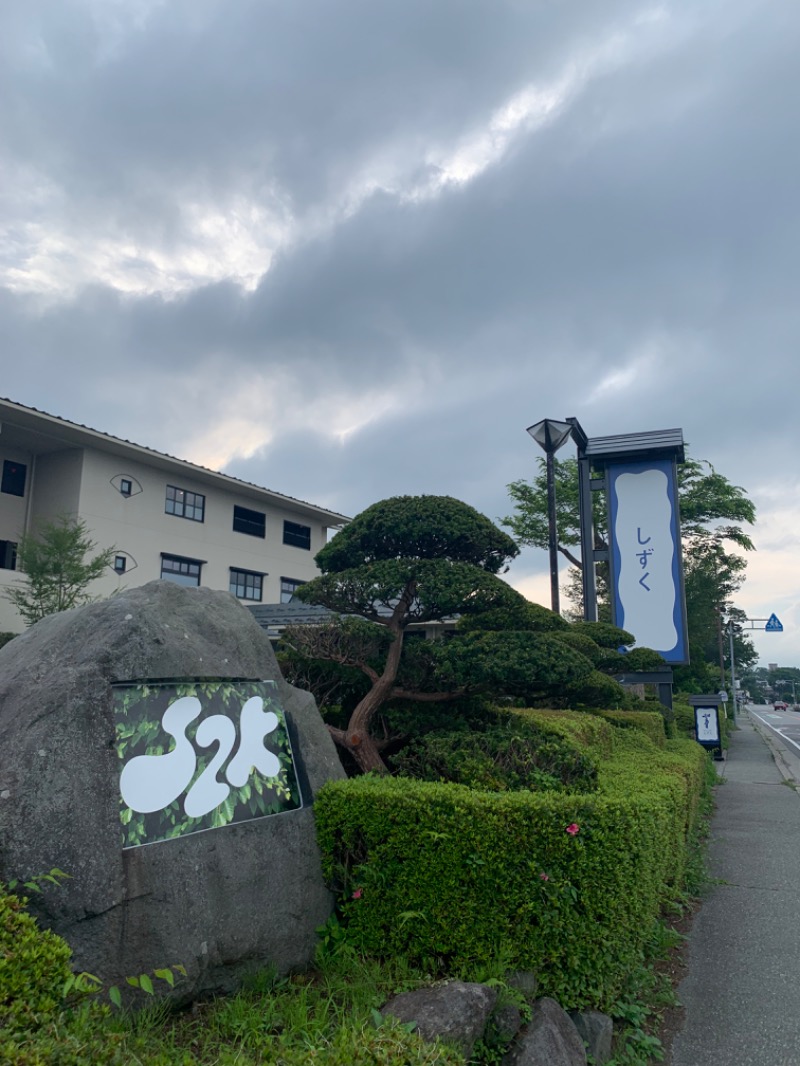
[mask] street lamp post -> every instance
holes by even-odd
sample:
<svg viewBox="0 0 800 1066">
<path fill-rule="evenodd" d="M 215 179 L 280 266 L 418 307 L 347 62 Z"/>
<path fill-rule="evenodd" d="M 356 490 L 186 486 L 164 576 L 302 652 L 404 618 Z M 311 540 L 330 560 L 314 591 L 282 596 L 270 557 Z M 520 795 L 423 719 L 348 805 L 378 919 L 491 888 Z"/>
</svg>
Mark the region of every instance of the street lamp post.
<svg viewBox="0 0 800 1066">
<path fill-rule="evenodd" d="M 735 671 L 734 648 L 734 626 L 733 619 L 728 619 L 728 628 L 730 643 L 730 660 L 731 682 L 731 704 L 733 720 L 736 721 L 736 684 Z"/>
<path fill-rule="evenodd" d="M 560 606 L 558 572 L 558 557 L 554 460 L 555 452 L 560 449 L 570 436 L 573 428 L 570 423 L 555 420 L 545 419 L 529 427 L 526 431 L 546 453 L 546 470 L 548 513 L 548 536 L 551 590 L 551 606 L 554 613 L 560 614 Z"/>
</svg>

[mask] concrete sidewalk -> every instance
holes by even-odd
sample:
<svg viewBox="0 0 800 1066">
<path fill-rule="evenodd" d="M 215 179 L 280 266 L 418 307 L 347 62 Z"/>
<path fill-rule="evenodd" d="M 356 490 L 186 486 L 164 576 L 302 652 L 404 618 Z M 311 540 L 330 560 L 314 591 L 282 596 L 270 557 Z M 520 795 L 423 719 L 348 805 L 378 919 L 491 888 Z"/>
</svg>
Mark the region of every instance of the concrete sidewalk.
<svg viewBox="0 0 800 1066">
<path fill-rule="evenodd" d="M 733 735 L 726 763 L 715 763 L 724 780 L 716 789 L 716 811 L 712 821 L 709 852 L 710 873 L 715 882 L 696 917 L 689 938 L 689 969 L 677 993 L 687 1012 L 684 1027 L 674 1039 L 671 1066 L 798 1066 L 800 1062 L 800 795 L 785 783 L 771 749 L 745 712 L 739 716 L 739 728 Z"/>
</svg>

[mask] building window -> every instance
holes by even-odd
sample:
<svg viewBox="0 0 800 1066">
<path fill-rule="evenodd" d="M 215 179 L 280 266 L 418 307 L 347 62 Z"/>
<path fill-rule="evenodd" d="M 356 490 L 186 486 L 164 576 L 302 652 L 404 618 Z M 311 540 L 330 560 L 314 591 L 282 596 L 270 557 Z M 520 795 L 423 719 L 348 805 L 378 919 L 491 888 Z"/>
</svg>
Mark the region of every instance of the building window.
<svg viewBox="0 0 800 1066">
<path fill-rule="evenodd" d="M 230 568 L 230 592 L 238 598 L 260 602 L 262 598 L 264 574 L 240 569 Z"/>
<path fill-rule="evenodd" d="M 263 539 L 265 538 L 265 523 L 266 517 L 265 513 L 248 509 L 240 506 L 235 505 L 233 511 L 233 530 L 242 533 Z"/>
<path fill-rule="evenodd" d="M 133 490 L 133 484 L 131 479 L 125 478 L 120 478 L 120 486 L 119 490 L 121 494 L 126 497 L 131 497 Z"/>
<path fill-rule="evenodd" d="M 0 484 L 0 491 L 3 493 L 23 497 L 25 490 L 26 473 L 27 469 L 26 464 L 3 460 L 2 481 Z"/>
<path fill-rule="evenodd" d="M 202 561 L 171 555 L 162 555 L 161 574 L 161 579 L 171 581 L 178 584 L 190 587 L 198 587 L 200 583 Z"/>
<path fill-rule="evenodd" d="M 0 569 L 15 570 L 17 558 L 17 543 L 15 542 L 0 540 Z"/>
<path fill-rule="evenodd" d="M 292 601 L 295 592 L 297 588 L 306 583 L 305 581 L 290 578 L 282 577 L 280 583 L 280 603 L 288 603 Z"/>
<path fill-rule="evenodd" d="M 113 568 L 117 574 L 121 574 L 125 573 L 127 566 L 127 558 L 123 555 L 116 555 L 114 559 Z"/>
<path fill-rule="evenodd" d="M 310 550 L 311 544 L 311 531 L 310 527 L 298 524 L 288 521 L 284 521 L 283 536 L 283 543 L 289 545 L 307 550 Z"/>
<path fill-rule="evenodd" d="M 188 491 L 168 484 L 166 490 L 165 513 L 200 522 L 204 522 L 205 495 Z"/>
</svg>

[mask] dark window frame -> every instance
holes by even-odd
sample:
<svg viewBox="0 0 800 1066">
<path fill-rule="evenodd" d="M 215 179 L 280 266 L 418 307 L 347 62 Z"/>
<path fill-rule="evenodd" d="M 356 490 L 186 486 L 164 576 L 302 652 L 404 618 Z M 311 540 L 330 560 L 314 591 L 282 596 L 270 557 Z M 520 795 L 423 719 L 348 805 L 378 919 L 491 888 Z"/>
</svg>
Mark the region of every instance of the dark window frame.
<svg viewBox="0 0 800 1066">
<path fill-rule="evenodd" d="M 27 464 L 7 459 L 3 460 L 2 475 L 0 482 L 0 492 L 24 499 L 27 479 Z"/>
<path fill-rule="evenodd" d="M 17 570 L 17 542 L 0 540 L 0 569 L 15 571 Z"/>
<path fill-rule="evenodd" d="M 118 574 L 124 574 L 127 569 L 127 556 L 117 554 L 114 558 L 112 569 Z"/>
<path fill-rule="evenodd" d="M 262 539 L 266 539 L 266 513 L 258 511 L 239 505 L 234 505 L 233 512 L 233 531 Z"/>
<path fill-rule="evenodd" d="M 171 484 L 167 484 L 165 498 L 165 513 L 174 516 L 204 524 L 206 495 L 187 490 Z"/>
<path fill-rule="evenodd" d="M 170 580 L 185 587 L 201 587 L 202 567 L 206 561 L 167 553 L 161 553 L 161 567 L 160 576 L 161 580 Z M 173 577 L 165 576 L 165 564 L 178 564 L 177 569 L 167 570 L 167 574 L 172 574 L 176 576 L 197 577 L 196 583 L 191 583 L 187 581 L 175 581 Z M 196 567 L 197 571 L 196 576 L 191 569 Z"/>
<path fill-rule="evenodd" d="M 298 579 L 282 576 L 280 579 L 280 586 L 279 603 L 288 603 L 292 600 L 294 593 L 298 587 L 307 583 L 307 580 L 302 579 Z M 291 586 L 291 593 L 284 599 L 285 594 L 290 591 L 288 586 Z"/>
<path fill-rule="evenodd" d="M 290 521 L 291 520 L 284 520 L 283 525 L 283 544 L 290 546 L 309 551 L 311 550 L 311 527 Z"/>
<path fill-rule="evenodd" d="M 264 572 L 259 572 L 248 570 L 238 567 L 229 567 L 229 592 L 238 598 L 252 602 L 263 602 L 263 578 L 268 575 Z M 248 595 L 248 589 L 254 593 L 257 591 L 258 595 Z M 245 579 L 240 582 L 237 578 Z"/>
<path fill-rule="evenodd" d="M 127 498 L 131 496 L 133 492 L 133 481 L 129 478 L 121 478 L 119 491 L 121 495 Z"/>
</svg>

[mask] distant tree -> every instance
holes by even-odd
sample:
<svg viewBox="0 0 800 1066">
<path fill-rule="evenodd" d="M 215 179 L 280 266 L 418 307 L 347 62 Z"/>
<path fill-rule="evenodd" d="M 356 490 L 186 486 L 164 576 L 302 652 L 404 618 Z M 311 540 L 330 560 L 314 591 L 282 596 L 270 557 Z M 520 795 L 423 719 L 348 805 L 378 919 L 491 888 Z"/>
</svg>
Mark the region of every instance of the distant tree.
<svg viewBox="0 0 800 1066">
<path fill-rule="evenodd" d="M 17 561 L 22 573 L 24 584 L 5 589 L 4 594 L 16 607 L 26 624 L 31 625 L 47 616 L 92 601 L 86 589 L 112 563 L 115 548 L 111 547 L 90 558 L 97 546 L 90 538 L 88 528 L 82 520 L 63 516 L 54 521 L 41 523 L 34 532 L 21 536 L 17 546 Z"/>
<path fill-rule="evenodd" d="M 741 526 L 755 522 L 755 507 L 743 488 L 732 484 L 707 462 L 690 459 L 677 467 L 689 636 L 693 664 L 718 662 L 718 621 L 720 613 L 730 611 L 734 594 L 743 584 L 747 560 L 729 549 L 731 545 L 748 552 L 754 548 L 751 538 Z M 581 609 L 580 558 L 574 551 L 580 543 L 577 460 L 556 461 L 556 491 L 559 550 L 575 569 L 568 582 L 568 594 L 577 608 Z M 507 487 L 517 510 L 501 520 L 520 544 L 548 548 L 548 514 L 544 461 L 540 459 L 540 473 L 533 481 L 517 480 Z M 608 548 L 608 520 L 604 493 L 593 493 L 593 519 L 596 548 Z M 597 566 L 600 618 L 610 619 L 606 566 Z M 736 633 L 736 655 L 745 666 L 757 657 L 745 633 Z M 690 684 L 690 667 L 681 683 Z"/>
<path fill-rule="evenodd" d="M 322 661 L 367 679 L 366 690 L 350 685 L 357 698 L 345 728 L 328 727 L 336 743 L 349 752 L 362 771 L 387 771 L 380 753 L 382 744 L 371 731 L 378 710 L 392 700 L 427 704 L 452 702 L 479 691 L 523 696 L 534 687 L 557 689 L 588 676 L 594 667 L 588 658 L 558 639 L 558 631 L 569 628 L 563 619 L 527 601 L 497 575 L 519 551 L 512 539 L 471 507 L 447 496 L 402 497 L 385 500 L 364 510 L 315 556 L 322 575 L 297 589 L 297 598 L 329 607 L 338 616 L 327 625 L 295 627 L 284 632 L 285 651 L 297 661 Z M 457 617 L 461 619 L 461 632 L 445 640 L 405 640 L 409 625 Z"/>
</svg>

